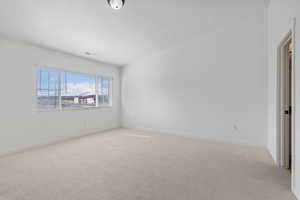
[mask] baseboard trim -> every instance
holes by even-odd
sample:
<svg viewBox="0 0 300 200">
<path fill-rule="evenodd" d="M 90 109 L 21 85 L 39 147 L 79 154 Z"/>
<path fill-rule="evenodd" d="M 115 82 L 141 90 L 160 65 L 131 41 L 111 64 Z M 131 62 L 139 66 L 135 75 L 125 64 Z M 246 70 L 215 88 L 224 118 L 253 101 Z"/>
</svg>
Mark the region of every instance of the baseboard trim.
<svg viewBox="0 0 300 200">
<path fill-rule="evenodd" d="M 69 137 L 64 139 L 48 142 L 41 144 L 34 145 L 26 147 L 20 147 L 20 149 L 12 151 L 8 151 L 10 152 L 0 154 L 0 158 L 2 157 L 11 156 L 20 153 L 33 150 L 42 148 L 46 147 L 63 143 L 73 140 L 74 140 L 91 136 L 98 134 L 99 134 L 116 129 L 118 129 L 122 127 L 118 126 L 113 128 L 104 129 L 97 131 L 93 131 L 86 134 L 81 135 L 77 135 Z"/>
<path fill-rule="evenodd" d="M 295 196 L 297 200 L 300 200 L 300 192 L 298 190 L 294 189 L 293 193 Z"/>
<path fill-rule="evenodd" d="M 226 140 L 225 138 L 209 137 L 198 136 L 194 136 L 187 131 L 186 130 L 187 134 L 183 134 L 183 132 L 182 132 L 171 130 L 154 129 L 145 127 L 134 127 L 126 126 L 122 125 L 122 128 L 129 129 L 144 131 L 153 132 L 157 132 L 163 134 L 180 136 L 197 139 L 208 140 L 226 143 L 229 144 L 241 145 L 246 146 L 259 147 L 267 149 L 267 146 L 262 144 L 254 144 L 246 141 L 240 140 Z"/>
<path fill-rule="evenodd" d="M 274 163 L 277 167 L 281 168 L 280 163 L 279 165 L 276 159 L 273 155 L 272 152 L 269 147 L 267 147 L 267 151 L 269 155 L 272 159 Z"/>
</svg>

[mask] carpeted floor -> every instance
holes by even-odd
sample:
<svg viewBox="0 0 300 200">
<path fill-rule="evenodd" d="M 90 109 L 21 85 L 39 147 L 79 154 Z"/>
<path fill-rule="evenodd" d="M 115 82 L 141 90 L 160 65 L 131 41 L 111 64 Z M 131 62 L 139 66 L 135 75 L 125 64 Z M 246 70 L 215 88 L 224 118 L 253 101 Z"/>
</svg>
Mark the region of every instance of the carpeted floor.
<svg viewBox="0 0 300 200">
<path fill-rule="evenodd" d="M 226 144 L 216 142 L 192 139 L 183 137 L 165 135 L 125 129 L 118 129 L 111 131 L 82 138 L 63 143 L 0 158 L 0 200 L 7 200 L 295 200 L 290 190 L 290 176 L 287 170 L 276 168 L 266 149 Z"/>
</svg>

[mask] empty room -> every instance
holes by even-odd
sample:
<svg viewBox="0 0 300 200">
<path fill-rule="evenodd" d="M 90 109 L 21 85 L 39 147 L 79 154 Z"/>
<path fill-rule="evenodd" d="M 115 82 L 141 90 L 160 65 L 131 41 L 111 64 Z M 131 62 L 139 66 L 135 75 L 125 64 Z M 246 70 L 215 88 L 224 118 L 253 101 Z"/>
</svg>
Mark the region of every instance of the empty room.
<svg viewBox="0 0 300 200">
<path fill-rule="evenodd" d="M 300 198 L 300 0 L 82 0 L 0 0 L 0 200 L 296 200 Z"/>
</svg>

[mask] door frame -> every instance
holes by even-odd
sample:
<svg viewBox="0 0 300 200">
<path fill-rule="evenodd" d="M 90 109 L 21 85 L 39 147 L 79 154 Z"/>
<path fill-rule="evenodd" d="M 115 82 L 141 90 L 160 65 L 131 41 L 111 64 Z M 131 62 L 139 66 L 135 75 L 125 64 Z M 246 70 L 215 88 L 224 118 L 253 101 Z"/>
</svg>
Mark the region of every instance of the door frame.
<svg viewBox="0 0 300 200">
<path fill-rule="evenodd" d="M 284 133 L 284 129 L 283 125 L 284 121 L 283 112 L 284 111 L 283 96 L 282 91 L 284 86 L 283 79 L 284 74 L 283 71 L 285 66 L 287 62 L 285 52 L 285 48 L 289 41 L 292 40 L 292 58 L 291 81 L 291 104 L 292 109 L 291 116 L 291 154 L 292 159 L 290 169 L 291 167 L 291 190 L 294 191 L 295 181 L 295 31 L 296 21 L 294 18 L 292 28 L 288 32 L 284 38 L 280 43 L 277 50 L 277 109 L 277 151 L 277 165 L 281 168 L 287 168 L 287 159 L 286 155 L 287 147 L 284 143 L 286 140 L 286 136 Z"/>
</svg>

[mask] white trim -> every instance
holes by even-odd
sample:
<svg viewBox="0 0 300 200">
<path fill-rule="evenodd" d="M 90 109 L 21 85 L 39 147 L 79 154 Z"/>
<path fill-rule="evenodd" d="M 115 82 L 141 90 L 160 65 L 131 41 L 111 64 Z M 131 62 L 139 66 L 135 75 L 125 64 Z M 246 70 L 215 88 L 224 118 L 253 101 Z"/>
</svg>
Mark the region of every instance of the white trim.
<svg viewBox="0 0 300 200">
<path fill-rule="evenodd" d="M 291 88 L 292 108 L 291 119 L 292 123 L 291 127 L 292 145 L 291 143 L 292 152 L 291 175 L 291 190 L 296 196 L 300 197 L 299 193 L 295 189 L 295 34 L 296 18 L 293 21 L 293 26 L 288 33 L 280 43 L 277 50 L 277 90 L 277 96 L 276 94 L 277 102 L 276 116 L 277 126 L 277 143 L 276 147 L 277 161 L 277 165 L 280 167 L 285 167 L 284 153 L 285 151 L 283 142 L 284 138 L 282 127 L 282 101 L 281 88 L 283 87 L 283 83 L 281 82 L 282 78 L 282 68 L 284 64 L 283 55 L 283 49 L 285 46 L 287 41 L 291 39 L 293 47 L 292 54 L 292 75 L 291 79 L 292 84 Z"/>
<path fill-rule="evenodd" d="M 58 105 L 59 103 L 58 107 L 59 105 L 58 109 L 61 110 L 62 110 L 62 104 L 61 89 L 61 71 L 58 72 L 58 78 L 57 76 L 58 80 Z M 49 82 L 48 84 L 50 84 Z"/>
<path fill-rule="evenodd" d="M 95 96 L 96 100 L 96 107 L 99 107 L 99 98 L 98 100 L 99 94 L 99 79 L 100 78 L 96 77 L 96 81 L 95 85 L 96 83 L 95 87 L 96 93 L 96 98 Z"/>
<path fill-rule="evenodd" d="M 295 189 L 293 191 L 294 196 L 295 194 L 296 199 L 300 200 L 300 192 Z"/>
<path fill-rule="evenodd" d="M 295 133 L 295 110 L 296 105 L 295 100 L 295 79 L 296 55 L 295 50 L 296 52 L 296 45 L 295 47 L 296 41 L 296 18 L 293 19 L 292 38 L 292 44 L 293 48 L 292 57 L 292 111 L 293 109 L 292 116 L 292 157 L 291 172 L 292 170 L 291 177 L 291 186 L 292 192 L 296 193 L 295 185 L 296 187 L 296 183 L 295 170 L 296 170 L 295 163 L 295 159 L 296 157 L 295 152 L 296 154 L 295 147 L 295 140 L 296 142 Z M 297 192 L 297 197 L 299 200 L 299 195 Z"/>
<path fill-rule="evenodd" d="M 250 142 L 247 140 L 241 139 L 229 140 L 228 137 L 220 137 L 214 136 L 216 137 L 207 136 L 203 136 L 195 134 L 195 133 L 188 130 L 181 130 L 181 131 L 170 129 L 159 129 L 143 126 L 135 126 L 124 124 L 123 123 L 121 127 L 125 129 L 129 129 L 141 131 L 145 131 L 163 134 L 168 135 L 184 137 L 189 138 L 204 140 L 211 141 L 219 142 L 227 144 L 240 145 L 245 146 L 262 148 L 267 150 L 265 144 L 263 143 L 254 143 Z"/>
<path fill-rule="evenodd" d="M 276 113 L 277 123 L 277 165 L 280 167 L 285 167 L 285 162 L 284 157 L 285 159 L 284 151 L 285 153 L 284 136 L 283 124 L 282 111 L 284 110 L 283 106 L 283 102 L 282 89 L 284 87 L 284 83 L 281 81 L 284 80 L 284 75 L 282 72 L 285 65 L 284 55 L 285 51 L 285 48 L 287 44 L 291 38 L 292 33 L 290 30 L 288 33 L 280 43 L 277 49 L 277 101 L 277 109 Z M 293 111 L 292 114 L 293 116 Z"/>
<path fill-rule="evenodd" d="M 22 147 L 17 150 L 11 151 L 7 153 L 4 153 L 0 154 L 0 158 L 4 158 L 3 157 L 15 155 L 15 154 L 28 151 L 42 148 L 46 148 L 49 146 L 55 145 L 58 144 L 62 144 L 66 142 L 92 136 L 100 134 L 104 134 L 107 132 L 121 128 L 118 124 L 116 127 L 104 128 L 105 129 L 95 130 L 89 131 L 83 134 L 78 135 L 78 134 L 73 135 L 60 140 L 55 140 L 48 142 L 43 143 L 41 144 L 26 146 Z"/>
<path fill-rule="evenodd" d="M 42 113 L 57 112 L 61 112 L 78 111 L 82 111 L 95 110 L 106 109 L 110 109 L 113 107 L 108 105 L 106 106 L 91 107 L 81 108 L 65 108 L 61 109 L 61 110 L 57 108 L 55 109 L 48 109 L 40 110 L 36 109 L 35 112 L 36 113 Z"/>
<path fill-rule="evenodd" d="M 75 71 L 64 68 L 59 67 L 55 67 L 47 65 L 41 64 L 34 64 L 34 67 L 37 69 L 42 68 L 46 68 L 58 71 L 65 72 L 77 73 L 89 76 L 93 76 L 100 77 L 112 80 L 114 80 L 113 76 L 111 75 L 105 75 L 98 73 L 90 73 L 79 71 Z"/>
<path fill-rule="evenodd" d="M 85 72 L 77 72 L 55 68 L 49 67 L 45 65 L 35 65 L 35 73 L 37 73 L 39 69 L 45 68 L 46 69 L 50 69 L 56 71 L 57 71 L 58 85 L 59 106 L 58 108 L 48 109 L 38 109 L 36 103 L 35 110 L 33 110 L 37 113 L 50 112 L 71 111 L 80 110 L 91 110 L 103 108 L 112 108 L 113 95 L 112 90 L 113 84 L 113 77 L 109 77 L 101 75 L 84 73 Z M 91 76 L 91 77 L 95 78 L 95 92 L 96 104 L 94 107 L 90 107 L 70 108 L 64 108 L 62 107 L 61 96 L 61 73 L 63 72 L 67 72 L 71 73 L 80 74 L 87 76 Z M 108 80 L 109 82 L 109 101 L 110 101 L 108 105 L 100 105 L 98 101 L 99 91 L 99 78 Z M 38 93 L 38 89 L 37 84 L 38 86 L 37 79 L 36 81 L 35 92 L 36 98 Z"/>
</svg>

